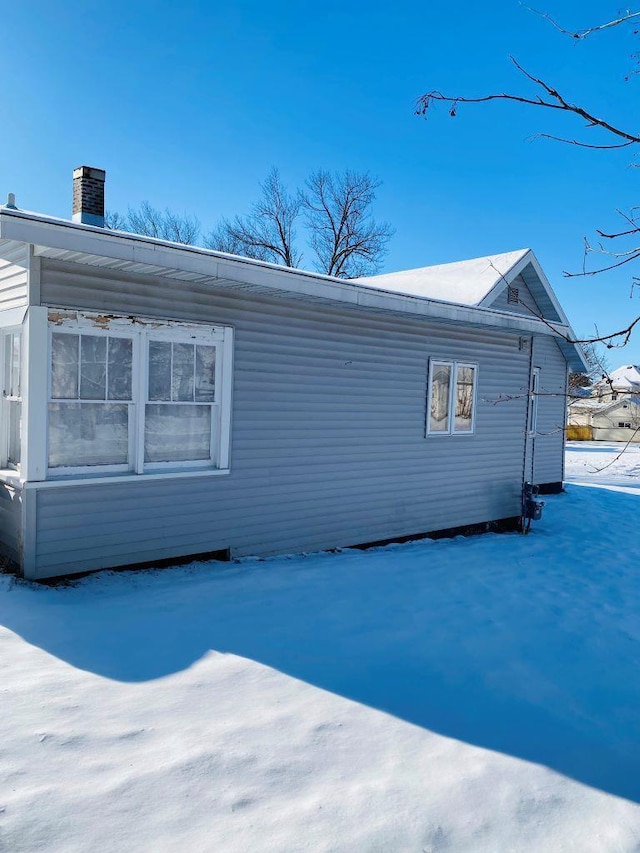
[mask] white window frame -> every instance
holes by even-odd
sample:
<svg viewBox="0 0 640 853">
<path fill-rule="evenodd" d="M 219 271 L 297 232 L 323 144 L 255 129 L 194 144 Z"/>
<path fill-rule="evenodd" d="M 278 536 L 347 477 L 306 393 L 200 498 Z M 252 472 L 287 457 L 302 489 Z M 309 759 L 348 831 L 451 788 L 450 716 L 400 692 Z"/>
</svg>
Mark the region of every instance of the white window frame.
<svg viewBox="0 0 640 853">
<path fill-rule="evenodd" d="M 476 422 L 478 375 L 478 363 L 463 361 L 454 361 L 446 359 L 432 358 L 429 363 L 426 403 L 426 433 L 427 437 L 436 436 L 475 436 Z M 448 430 L 432 430 L 430 425 L 431 421 L 431 405 L 434 371 L 439 367 L 450 367 L 450 383 L 448 399 Z M 462 368 L 472 368 L 474 373 L 471 426 L 469 430 L 455 429 L 455 416 L 458 370 Z"/>
<path fill-rule="evenodd" d="M 47 397 L 45 405 L 47 416 L 45 435 L 47 468 L 46 480 L 83 476 L 129 477 L 165 474 L 185 475 L 228 472 L 230 461 L 230 437 L 233 331 L 232 327 L 148 319 L 98 315 L 93 313 L 50 309 L 47 336 Z M 132 401 L 107 401 L 116 404 L 120 402 L 129 406 L 129 447 L 128 464 L 63 466 L 49 467 L 49 402 L 66 402 L 51 397 L 52 349 L 52 335 L 57 333 L 101 335 L 131 339 L 133 343 L 132 362 Z M 153 340 L 199 344 L 216 347 L 214 402 L 192 403 L 199 406 L 209 405 L 212 413 L 211 424 L 210 459 L 158 462 L 144 462 L 145 413 L 148 402 L 148 343 Z"/>
<path fill-rule="evenodd" d="M 222 371 L 224 356 L 222 351 L 221 340 L 200 334 L 193 330 L 186 330 L 164 329 L 148 333 L 142 351 L 142 361 L 140 375 L 142 382 L 142 396 L 138 421 L 137 439 L 138 445 L 136 457 L 141 468 L 135 472 L 143 474 L 143 470 L 150 471 L 173 470 L 177 467 L 184 469 L 219 468 L 220 447 L 216 439 L 221 427 L 221 389 L 223 385 Z M 148 366 L 148 344 L 152 341 L 158 341 L 212 345 L 216 347 L 214 390 L 214 402 L 183 402 L 149 401 L 148 396 L 149 371 Z M 144 436 L 145 406 L 156 402 L 162 405 L 192 405 L 200 407 L 209 406 L 212 414 L 211 421 L 210 456 L 209 460 L 190 460 L 178 462 L 144 462 Z"/>
<path fill-rule="evenodd" d="M 538 408 L 538 404 L 540 389 L 540 385 L 541 367 L 533 367 L 531 374 L 529 397 L 528 424 L 528 434 L 532 436 L 537 434 Z"/>
<path fill-rule="evenodd" d="M 20 449 L 20 463 L 9 462 L 10 420 L 10 403 L 19 402 L 22 407 L 23 401 L 22 389 L 24 377 L 24 339 L 22 325 L 0 328 L 0 375 L 2 379 L 2 400 L 0 414 L 0 469 L 20 472 L 22 461 L 22 445 Z M 9 381 L 8 371 L 10 367 L 7 361 L 7 338 L 18 334 L 20 341 L 20 394 L 9 396 L 7 392 Z"/>
<path fill-rule="evenodd" d="M 98 470 L 105 473 L 123 473 L 133 471 L 134 450 L 133 437 L 136 425 L 135 379 L 138 361 L 136 357 L 140 344 L 139 336 L 89 325 L 84 323 L 74 328 L 50 324 L 48 330 L 47 412 L 47 464 L 48 476 L 67 476 L 91 472 Z M 127 401 L 87 400 L 79 398 L 52 398 L 52 339 L 54 334 L 64 334 L 81 338 L 82 334 L 100 337 L 118 337 L 132 340 L 132 399 Z M 128 405 L 128 436 L 129 440 L 128 455 L 129 463 L 113 464 L 103 464 L 49 467 L 49 403 L 76 403 L 83 405 L 101 402 Z"/>
</svg>

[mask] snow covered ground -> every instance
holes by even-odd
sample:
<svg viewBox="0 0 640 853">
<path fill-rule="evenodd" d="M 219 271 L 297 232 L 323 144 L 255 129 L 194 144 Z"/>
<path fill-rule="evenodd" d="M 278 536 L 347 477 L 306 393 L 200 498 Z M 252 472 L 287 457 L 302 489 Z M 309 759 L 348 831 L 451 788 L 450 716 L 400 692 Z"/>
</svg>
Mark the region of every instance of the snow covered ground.
<svg viewBox="0 0 640 853">
<path fill-rule="evenodd" d="M 565 476 L 568 481 L 573 482 L 607 484 L 618 487 L 623 486 L 640 487 L 640 445 L 636 444 L 627 445 L 621 442 L 568 442 L 565 459 Z"/>
<path fill-rule="evenodd" d="M 529 536 L 491 535 L 338 553 L 140 572 L 101 573 L 58 588 L 39 587 L 0 576 L 0 849 L 1 853 L 111 851 L 246 853 L 377 853 L 615 851 L 640 851 L 640 596 L 636 535 L 640 498 L 629 472 L 640 459 L 637 449 L 622 464 L 623 488 L 570 486 L 567 494 L 547 498 L 544 516 Z M 584 477 L 604 453 L 613 458 L 615 450 L 570 447 L 568 471 Z"/>
</svg>

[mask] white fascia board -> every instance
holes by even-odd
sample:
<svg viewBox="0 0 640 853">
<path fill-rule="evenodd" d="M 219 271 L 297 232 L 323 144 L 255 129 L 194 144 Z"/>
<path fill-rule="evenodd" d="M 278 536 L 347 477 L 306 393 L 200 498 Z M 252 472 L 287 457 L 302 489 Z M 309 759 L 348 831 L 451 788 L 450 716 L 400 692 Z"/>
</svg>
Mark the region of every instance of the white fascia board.
<svg viewBox="0 0 640 853">
<path fill-rule="evenodd" d="M 295 270 L 278 265 L 238 257 L 202 248 L 186 246 L 137 235 L 131 235 L 20 211 L 10 211 L 0 208 L 0 238 L 14 239 L 37 246 L 140 264 L 172 271 L 186 271 L 207 277 L 212 285 L 217 281 L 223 286 L 225 281 L 252 285 L 294 295 L 302 295 L 358 307 L 475 326 L 548 335 L 565 335 L 569 329 L 560 323 L 547 325 L 536 319 L 483 307 L 473 307 L 386 291 L 315 273 Z"/>
</svg>

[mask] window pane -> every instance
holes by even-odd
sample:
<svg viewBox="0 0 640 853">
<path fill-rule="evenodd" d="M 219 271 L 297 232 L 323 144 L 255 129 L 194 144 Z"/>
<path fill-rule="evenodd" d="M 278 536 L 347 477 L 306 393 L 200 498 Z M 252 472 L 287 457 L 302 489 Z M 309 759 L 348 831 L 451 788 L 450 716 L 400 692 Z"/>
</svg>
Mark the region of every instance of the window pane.
<svg viewBox="0 0 640 853">
<path fill-rule="evenodd" d="M 471 367 L 461 366 L 457 368 L 456 383 L 456 397 L 455 432 L 468 432 L 472 431 L 473 417 L 475 368 Z"/>
<path fill-rule="evenodd" d="M 204 460 L 210 459 L 211 431 L 211 406 L 151 404 L 146 406 L 145 429 L 145 462 Z"/>
<path fill-rule="evenodd" d="M 128 460 L 128 404 L 91 403 L 49 403 L 49 467 L 126 464 Z"/>
<path fill-rule="evenodd" d="M 21 342 L 21 338 L 20 333 L 11 333 L 6 336 L 6 375 L 5 388 L 7 396 L 16 397 L 20 397 L 20 368 L 21 360 L 20 356 Z"/>
<path fill-rule="evenodd" d="M 52 398 L 57 399 L 74 399 L 78 397 L 78 358 L 79 336 L 54 333 L 52 337 L 52 350 L 51 354 L 52 362 L 51 390 Z"/>
<path fill-rule="evenodd" d="M 158 400 L 171 401 L 171 343 L 156 341 L 149 341 L 149 387 L 148 398 L 153 401 Z"/>
<path fill-rule="evenodd" d="M 7 401 L 8 411 L 8 463 L 16 465 L 20 464 L 21 450 L 21 401 Z"/>
<path fill-rule="evenodd" d="M 172 398 L 175 401 L 194 401 L 194 348 L 193 344 L 173 343 L 173 375 Z"/>
<path fill-rule="evenodd" d="M 133 343 L 131 339 L 110 337 L 108 343 L 108 400 L 132 400 L 132 361 Z"/>
<path fill-rule="evenodd" d="M 437 364 L 433 368 L 432 373 L 429 428 L 431 432 L 448 432 L 449 428 L 449 402 L 451 375 L 451 365 Z"/>
<path fill-rule="evenodd" d="M 215 378 L 216 348 L 212 346 L 208 346 L 196 345 L 196 352 L 195 400 L 198 402 L 215 402 Z"/>
<path fill-rule="evenodd" d="M 81 356 L 80 379 L 80 398 L 91 400 L 104 400 L 106 396 L 106 358 L 107 338 L 102 336 L 82 335 L 80 349 Z"/>
</svg>

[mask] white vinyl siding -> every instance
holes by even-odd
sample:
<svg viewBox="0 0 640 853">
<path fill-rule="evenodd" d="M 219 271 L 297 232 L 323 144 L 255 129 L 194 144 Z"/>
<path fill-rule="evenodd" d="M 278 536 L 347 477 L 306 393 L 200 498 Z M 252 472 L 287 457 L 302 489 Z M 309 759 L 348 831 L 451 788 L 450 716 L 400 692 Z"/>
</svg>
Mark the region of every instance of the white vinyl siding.
<svg viewBox="0 0 640 853">
<path fill-rule="evenodd" d="M 232 429 L 233 468 L 228 475 L 210 477 L 199 471 L 163 476 L 134 476 L 27 484 L 34 501 L 33 559 L 26 571 L 40 577 L 231 548 L 233 556 L 313 551 L 405 536 L 520 515 L 530 352 L 519 349 L 519 333 L 498 332 L 262 295 L 198 284 L 106 272 L 44 260 L 41 297 L 46 304 L 82 306 L 82 310 L 140 317 L 175 317 L 187 323 L 219 323 L 234 330 L 233 421 L 223 418 L 222 425 Z M 431 358 L 477 364 L 475 438 L 425 441 L 427 359 Z"/>
</svg>

